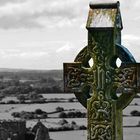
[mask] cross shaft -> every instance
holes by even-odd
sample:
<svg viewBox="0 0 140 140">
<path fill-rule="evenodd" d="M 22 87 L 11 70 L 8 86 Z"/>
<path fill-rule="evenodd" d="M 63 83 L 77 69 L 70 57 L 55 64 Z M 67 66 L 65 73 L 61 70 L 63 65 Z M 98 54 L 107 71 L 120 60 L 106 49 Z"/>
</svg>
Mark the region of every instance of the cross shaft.
<svg viewBox="0 0 140 140">
<path fill-rule="evenodd" d="M 134 59 L 131 55 L 129 51 L 121 45 L 121 36 L 122 24 L 120 12 L 119 7 L 119 2 L 115 3 L 104 4 L 91 4 L 87 23 L 88 35 L 88 44 L 77 56 L 74 63 L 64 63 L 64 84 L 65 92 L 74 92 L 79 101 L 87 108 L 88 124 L 88 140 L 123 140 L 122 119 L 122 112 L 125 107 L 129 104 L 134 97 L 140 84 L 138 80 L 140 64 L 136 64 Z M 119 58 L 122 60 L 122 64 L 119 69 L 116 65 L 116 59 Z M 121 89 L 121 95 L 119 98 L 116 93 L 117 88 Z M 88 63 L 91 58 L 95 64 L 90 67 Z"/>
</svg>

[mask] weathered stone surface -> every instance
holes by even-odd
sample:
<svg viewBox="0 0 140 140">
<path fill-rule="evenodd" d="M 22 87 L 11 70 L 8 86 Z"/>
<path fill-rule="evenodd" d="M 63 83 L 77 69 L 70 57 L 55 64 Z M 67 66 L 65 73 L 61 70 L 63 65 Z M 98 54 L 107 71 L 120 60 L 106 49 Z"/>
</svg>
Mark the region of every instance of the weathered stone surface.
<svg viewBox="0 0 140 140">
<path fill-rule="evenodd" d="M 119 6 L 119 2 L 111 3 L 95 3 L 90 4 L 90 7 L 87 24 L 86 28 L 88 29 L 88 44 L 77 56 L 74 63 L 64 63 L 64 76 L 65 92 L 74 92 L 79 101 L 83 106 L 87 108 L 88 124 L 88 140 L 123 140 L 122 121 L 122 112 L 125 107 L 131 102 L 135 95 L 140 82 L 138 81 L 139 77 L 139 66 L 131 54 L 126 48 L 121 45 L 121 31 L 123 27 L 121 17 Z M 121 67 L 117 67 L 116 62 L 118 57 L 122 62 Z M 117 88 L 121 88 L 121 96 L 118 97 L 116 92 Z M 91 58 L 93 61 L 93 66 L 89 66 L 89 62 Z"/>
<path fill-rule="evenodd" d="M 45 125 L 43 125 L 40 121 L 34 126 L 32 131 L 34 132 L 36 136 L 35 135 L 35 140 L 50 140 L 50 138 L 48 128 L 45 127 Z"/>
<path fill-rule="evenodd" d="M 26 126 L 26 122 L 24 121 L 20 121 L 14 120 L 16 121 L 10 120 L 4 120 L 0 121 L 0 140 L 20 140 L 18 139 L 23 140 L 25 140 Z"/>
</svg>

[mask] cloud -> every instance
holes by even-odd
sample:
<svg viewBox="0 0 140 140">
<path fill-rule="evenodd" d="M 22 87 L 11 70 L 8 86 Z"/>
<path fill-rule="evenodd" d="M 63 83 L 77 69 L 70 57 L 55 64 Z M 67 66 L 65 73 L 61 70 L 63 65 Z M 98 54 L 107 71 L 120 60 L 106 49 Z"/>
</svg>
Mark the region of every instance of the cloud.
<svg viewBox="0 0 140 140">
<path fill-rule="evenodd" d="M 0 28 L 7 29 L 11 29 L 12 28 L 16 29 L 21 28 L 29 28 L 27 29 L 36 28 L 43 28 L 43 25 L 40 24 L 36 21 L 32 19 L 27 17 L 23 18 L 15 18 L 11 16 L 12 17 L 8 16 L 4 16 L 6 17 L 1 17 L 0 20 Z"/>
<path fill-rule="evenodd" d="M 85 3 L 84 1 L 82 2 L 79 0 L 70 0 L 72 1 L 66 0 L 65 1 L 59 0 L 53 0 L 49 1 L 43 0 L 29 0 L 27 1 L 25 0 L 19 3 L 18 1 L 14 0 L 13 3 L 7 0 L 7 4 L 4 5 L 0 7 L 0 28 L 8 29 L 13 28 L 39 28 L 46 27 L 50 25 L 52 26 L 53 24 L 55 27 L 58 22 L 58 27 L 60 27 L 67 25 L 71 25 L 76 18 L 77 20 L 81 19 L 81 12 L 84 12 L 86 8 L 83 8 Z M 47 22 L 47 26 L 46 24 Z"/>
<path fill-rule="evenodd" d="M 130 47 L 131 47 L 132 43 L 133 45 L 135 41 L 135 44 L 139 45 L 138 44 L 140 45 L 138 42 L 139 42 L 140 38 L 140 36 L 137 36 L 133 34 L 124 34 L 122 37 L 122 41 L 125 46 Z"/>
<path fill-rule="evenodd" d="M 64 52 L 72 50 L 74 47 L 70 42 L 67 42 L 65 45 L 56 50 L 57 54 L 58 53 Z"/>
<path fill-rule="evenodd" d="M 61 42 L 57 42 L 43 42 L 43 45 L 34 48 L 33 46 L 37 43 L 34 42 L 30 43 L 29 46 L 25 43 L 20 45 L 24 45 L 22 47 L 18 47 L 13 49 L 11 48 L 4 49 L 0 49 L 0 67 L 19 68 L 41 69 L 59 69 L 63 67 L 63 62 L 73 62 L 74 59 L 78 53 L 83 43 L 82 41 L 70 42 L 65 41 Z M 39 42 L 36 44 L 39 45 Z M 45 46 L 49 46 L 50 47 L 45 47 Z M 32 47 L 29 47 L 30 46 Z"/>
<path fill-rule="evenodd" d="M 138 8 L 139 10 L 140 1 L 138 0 L 135 1 L 135 2 L 132 0 L 131 0 L 133 3 L 134 8 Z"/>
<path fill-rule="evenodd" d="M 122 38 L 123 40 L 131 42 L 129 41 L 136 41 L 140 40 L 140 37 L 132 34 L 126 34 L 128 35 L 123 35 Z"/>
<path fill-rule="evenodd" d="M 34 51 L 30 52 L 31 51 L 26 52 L 28 51 L 24 51 L 13 49 L 8 49 L 2 50 L 1 48 L 0 53 L 1 57 L 7 59 L 11 59 L 15 58 L 22 59 L 39 59 L 41 57 L 48 56 L 48 53 L 43 51 L 38 52 Z"/>
<path fill-rule="evenodd" d="M 0 27 L 6 29 L 13 28 L 17 29 L 18 28 L 36 28 L 38 27 L 39 28 L 43 26 L 41 25 L 37 22 L 35 16 L 34 18 L 34 14 L 31 8 L 32 8 L 30 4 L 28 4 L 30 3 L 25 1 L 22 3 L 9 3 L 5 5 L 2 7 L 0 7 Z"/>
<path fill-rule="evenodd" d="M 52 1 L 46 0 L 0 0 L 0 28 L 5 29 L 10 29 L 14 28 L 15 29 L 24 28 L 28 29 L 37 28 L 52 28 L 56 27 L 60 28 L 65 27 L 73 27 L 77 25 L 81 28 L 85 21 L 84 19 L 87 18 L 88 8 L 89 2 L 90 0 L 84 1 L 86 0 L 50 0 Z M 133 17 L 132 14 L 128 14 L 129 19 L 135 19 L 139 20 L 139 18 L 137 18 L 139 11 L 139 6 L 138 6 L 140 2 L 137 0 L 135 2 L 132 0 L 120 0 L 121 5 L 122 9 L 129 11 L 127 12 L 133 11 L 134 15 Z M 115 0 L 110 0 L 113 1 L 117 1 Z"/>
<path fill-rule="evenodd" d="M 139 56 L 140 52 L 140 36 L 136 36 L 135 34 L 126 34 L 122 36 L 122 40 L 123 44 L 127 49 L 128 47 L 128 49 L 132 54 L 138 63 L 139 61 L 140 63 L 140 54 Z"/>
<path fill-rule="evenodd" d="M 46 52 L 25 52 L 23 53 L 22 53 L 18 56 L 21 57 L 28 59 L 31 58 L 36 58 L 46 56 L 49 54 Z"/>
<path fill-rule="evenodd" d="M 20 3 L 26 1 L 24 0 L 0 0 L 0 6 L 2 6 L 8 3 Z"/>
</svg>

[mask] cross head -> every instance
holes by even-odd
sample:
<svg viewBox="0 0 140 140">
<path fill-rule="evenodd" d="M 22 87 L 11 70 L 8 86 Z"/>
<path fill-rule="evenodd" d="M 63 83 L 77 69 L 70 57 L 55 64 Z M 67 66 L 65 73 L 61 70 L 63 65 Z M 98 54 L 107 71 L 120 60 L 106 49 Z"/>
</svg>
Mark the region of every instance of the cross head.
<svg viewBox="0 0 140 140">
<path fill-rule="evenodd" d="M 140 74 L 139 72 L 140 66 L 135 60 L 131 54 L 126 48 L 121 45 L 121 30 L 123 29 L 121 15 L 119 7 L 119 2 L 115 2 L 113 3 L 91 3 L 88 16 L 87 25 L 86 27 L 88 31 L 88 45 L 82 49 L 76 57 L 73 63 L 64 63 L 64 86 L 65 92 L 73 92 L 79 101 L 83 106 L 87 108 L 88 125 L 87 129 L 88 133 L 88 140 L 123 140 L 122 117 L 122 112 L 125 107 L 127 107 L 137 93 L 140 86 L 139 80 Z M 117 67 L 116 61 L 118 57 L 122 62 L 120 67 Z M 91 67 L 89 64 L 90 60 L 93 61 L 93 65 Z"/>
</svg>

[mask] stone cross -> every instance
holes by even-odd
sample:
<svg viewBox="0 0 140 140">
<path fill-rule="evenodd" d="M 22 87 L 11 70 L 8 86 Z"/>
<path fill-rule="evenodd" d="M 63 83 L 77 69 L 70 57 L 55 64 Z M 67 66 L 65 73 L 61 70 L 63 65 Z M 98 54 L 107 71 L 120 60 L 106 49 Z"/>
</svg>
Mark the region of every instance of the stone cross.
<svg viewBox="0 0 140 140">
<path fill-rule="evenodd" d="M 112 3 L 91 3 L 86 27 L 88 31 L 88 45 L 80 51 L 80 52 L 76 57 L 73 63 L 64 63 L 64 84 L 65 92 L 74 92 L 77 98 L 82 105 L 87 108 L 88 126 L 88 140 L 123 140 L 122 117 L 122 112 L 125 107 L 130 103 L 136 94 L 140 86 L 138 76 L 139 78 L 139 66 L 131 54 L 126 48 L 121 45 L 121 30 L 123 29 L 121 15 L 119 7 L 120 6 L 119 2 L 114 2 Z M 116 62 L 118 58 L 122 61 L 121 66 L 118 68 Z M 88 63 L 92 61 L 93 65 L 91 67 Z M 121 94 L 116 94 L 118 90 Z"/>
</svg>

